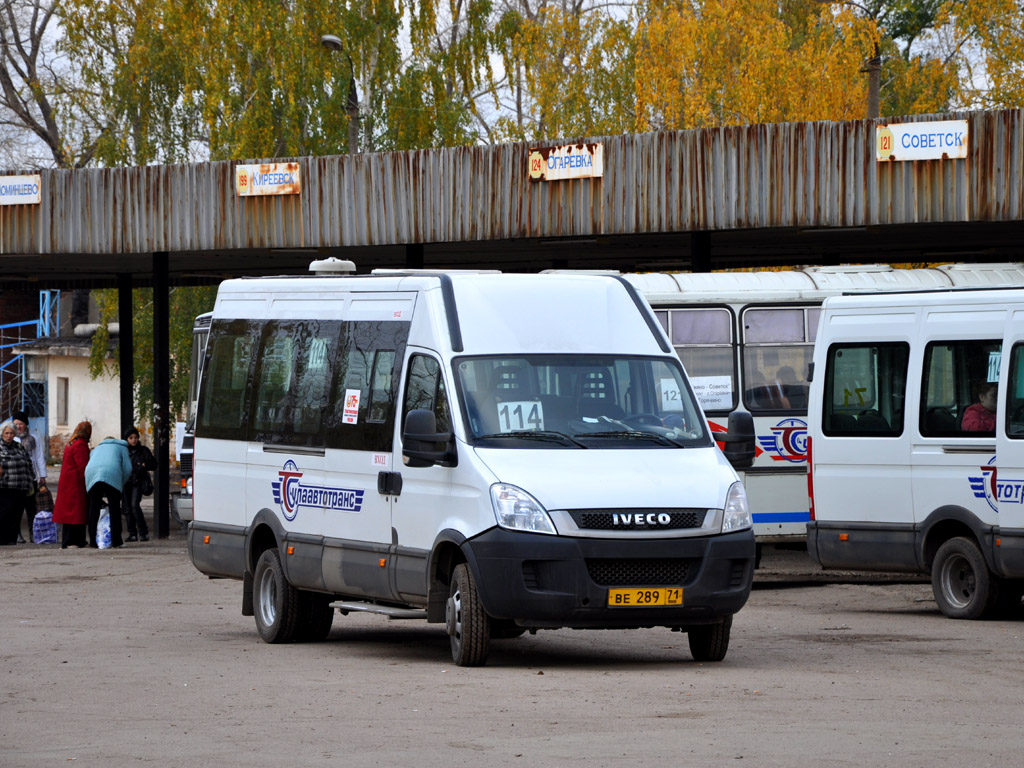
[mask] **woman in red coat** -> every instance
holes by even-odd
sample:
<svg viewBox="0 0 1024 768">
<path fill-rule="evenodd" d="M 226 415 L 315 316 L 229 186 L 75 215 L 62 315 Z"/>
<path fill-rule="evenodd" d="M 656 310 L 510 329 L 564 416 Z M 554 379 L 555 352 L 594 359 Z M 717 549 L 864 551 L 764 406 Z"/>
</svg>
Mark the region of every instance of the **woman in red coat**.
<svg viewBox="0 0 1024 768">
<path fill-rule="evenodd" d="M 70 546 L 85 547 L 88 505 L 88 501 L 84 476 L 90 453 L 89 444 L 92 428 L 88 420 L 77 424 L 71 439 L 64 452 L 53 514 L 53 522 L 62 524 L 62 534 L 61 545 L 62 549 Z"/>
</svg>

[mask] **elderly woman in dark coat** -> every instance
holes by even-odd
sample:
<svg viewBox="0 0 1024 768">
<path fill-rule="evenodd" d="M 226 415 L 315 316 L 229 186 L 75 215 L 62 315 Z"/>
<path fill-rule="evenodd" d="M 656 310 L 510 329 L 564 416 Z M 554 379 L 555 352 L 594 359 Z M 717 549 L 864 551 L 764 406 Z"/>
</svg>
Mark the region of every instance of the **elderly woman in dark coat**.
<svg viewBox="0 0 1024 768">
<path fill-rule="evenodd" d="M 0 429 L 0 545 L 12 545 L 17 543 L 25 497 L 30 492 L 34 493 L 36 477 L 31 457 L 20 443 L 14 440 L 15 428 L 11 422 L 5 422 Z"/>
<path fill-rule="evenodd" d="M 89 445 L 92 429 L 90 422 L 84 420 L 76 426 L 71 439 L 64 452 L 53 515 L 54 522 L 62 525 L 61 547 L 66 548 L 70 546 L 85 547 L 88 509 L 88 500 L 84 476 L 90 453 Z"/>
</svg>

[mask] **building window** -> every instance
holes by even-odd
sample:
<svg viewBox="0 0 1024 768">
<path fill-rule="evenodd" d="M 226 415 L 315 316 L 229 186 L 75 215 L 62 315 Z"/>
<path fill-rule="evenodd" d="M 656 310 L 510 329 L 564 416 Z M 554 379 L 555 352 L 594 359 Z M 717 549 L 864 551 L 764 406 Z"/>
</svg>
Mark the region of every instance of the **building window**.
<svg viewBox="0 0 1024 768">
<path fill-rule="evenodd" d="M 69 379 L 66 377 L 57 377 L 57 426 L 68 426 L 68 395 Z"/>
</svg>

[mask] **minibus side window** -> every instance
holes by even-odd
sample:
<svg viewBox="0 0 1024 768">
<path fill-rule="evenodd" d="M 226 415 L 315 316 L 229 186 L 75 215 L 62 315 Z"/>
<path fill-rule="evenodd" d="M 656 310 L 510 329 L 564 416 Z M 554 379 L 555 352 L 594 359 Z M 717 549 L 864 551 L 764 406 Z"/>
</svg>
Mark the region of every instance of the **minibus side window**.
<svg viewBox="0 0 1024 768">
<path fill-rule="evenodd" d="M 751 412 L 767 411 L 778 412 L 806 412 L 808 393 L 807 373 L 813 354 L 813 344 L 820 312 L 820 308 L 788 307 L 746 308 L 742 314 L 744 401 Z"/>
<path fill-rule="evenodd" d="M 1018 343 L 1013 346 L 1011 353 L 1008 387 L 1006 401 L 1007 406 L 1006 421 L 1006 433 L 1012 439 L 1024 439 L 1024 345 Z"/>
<path fill-rule="evenodd" d="M 260 349 L 252 420 L 253 440 L 275 444 L 318 447 L 324 444 L 324 411 L 327 405 L 332 368 L 340 323 L 313 320 L 303 321 L 267 321 Z"/>
<path fill-rule="evenodd" d="M 702 409 L 707 412 L 729 412 L 737 405 L 736 364 L 732 314 L 727 308 L 701 308 L 697 309 L 674 309 L 656 313 L 669 335 L 675 350 L 683 364 Z"/>
<path fill-rule="evenodd" d="M 415 355 L 410 359 L 402 419 L 403 425 L 410 410 L 419 409 L 432 411 L 436 419 L 436 428 L 438 432 L 447 432 L 451 430 L 450 412 L 440 365 L 435 359 L 424 355 Z"/>
<path fill-rule="evenodd" d="M 251 368 L 255 357 L 254 352 L 262 325 L 257 321 L 236 320 L 227 322 L 216 321 L 212 324 L 210 340 L 207 351 L 207 361 L 203 369 L 197 425 L 197 434 L 206 437 L 231 440 L 246 440 L 246 413 L 247 391 L 251 386 Z"/>
<path fill-rule="evenodd" d="M 984 394 L 997 388 L 1002 345 L 998 339 L 930 342 L 925 349 L 919 424 L 921 435 L 927 437 L 977 437 L 995 435 L 995 413 L 982 407 L 980 400 Z"/>
<path fill-rule="evenodd" d="M 403 359 L 410 323 L 401 321 L 350 321 L 342 324 L 336 357 L 334 383 L 324 418 L 327 428 L 326 440 L 328 448 L 378 452 L 391 452 L 397 399 L 398 367 Z"/>
<path fill-rule="evenodd" d="M 823 403 L 822 426 L 825 435 L 837 437 L 899 437 L 903 431 L 909 346 L 905 343 L 833 344 L 827 353 Z"/>
</svg>

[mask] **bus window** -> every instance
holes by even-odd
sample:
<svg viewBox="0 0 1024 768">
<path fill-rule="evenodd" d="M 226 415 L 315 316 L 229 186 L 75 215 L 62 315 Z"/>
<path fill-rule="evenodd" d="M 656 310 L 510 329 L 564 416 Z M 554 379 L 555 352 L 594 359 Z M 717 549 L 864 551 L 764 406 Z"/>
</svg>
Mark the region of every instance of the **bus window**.
<svg viewBox="0 0 1024 768">
<path fill-rule="evenodd" d="M 409 322 L 353 321 L 343 323 L 336 356 L 334 382 L 330 402 L 326 410 L 327 448 L 382 452 L 391 450 L 397 398 L 398 368 L 402 360 L 409 329 Z"/>
<path fill-rule="evenodd" d="M 726 308 L 699 308 L 695 309 L 675 309 L 656 313 L 663 325 L 668 324 L 667 332 L 678 355 L 683 364 L 702 409 L 707 412 L 732 410 L 736 404 L 736 372 L 732 313 Z"/>
<path fill-rule="evenodd" d="M 1024 439 L 1024 346 L 1018 343 L 1012 348 L 1009 372 L 1008 391 L 1006 400 L 1007 404 L 1007 419 L 1006 430 L 1009 437 L 1013 439 Z"/>
<path fill-rule="evenodd" d="M 978 401 L 985 384 L 998 384 L 998 369 L 1001 353 L 1001 342 L 997 340 L 966 340 L 951 342 L 932 342 L 925 349 L 920 418 L 920 432 L 925 437 L 970 436 L 971 432 L 978 432 L 977 427 L 968 418 L 968 427 L 963 427 L 965 412 Z M 994 434 L 994 416 L 992 418 L 989 434 Z"/>
<path fill-rule="evenodd" d="M 252 426 L 256 441 L 292 445 L 323 446 L 323 414 L 326 407 L 332 375 L 331 368 L 340 325 L 336 322 L 304 321 L 269 321 L 265 327 L 259 358 Z"/>
<path fill-rule="evenodd" d="M 829 350 L 826 362 L 822 423 L 824 434 L 831 436 L 896 437 L 902 435 L 906 394 L 907 365 L 910 349 L 906 343 L 880 343 L 860 345 L 833 345 Z"/>
<path fill-rule="evenodd" d="M 204 368 L 202 385 L 199 397 L 199 426 L 204 433 L 223 439 L 246 440 L 245 413 L 243 407 L 245 401 L 251 366 L 261 324 L 257 322 L 239 320 L 216 324 L 211 331 L 209 364 Z"/>
<path fill-rule="evenodd" d="M 813 345 L 820 309 L 796 307 L 747 308 L 742 315 L 743 339 L 744 401 L 751 412 L 766 411 L 784 411 L 805 412 L 807 405 L 807 374 L 813 354 Z"/>
</svg>

